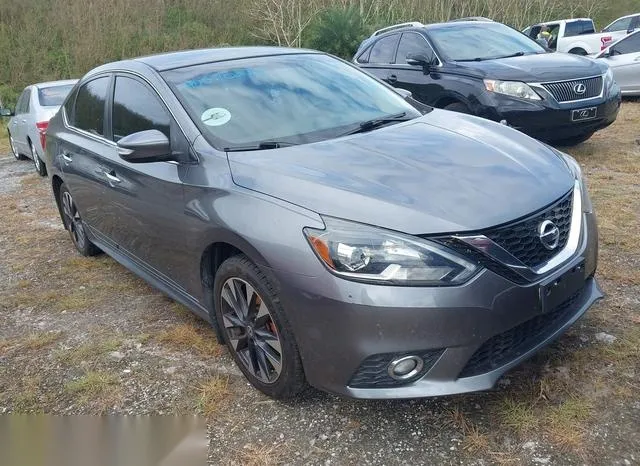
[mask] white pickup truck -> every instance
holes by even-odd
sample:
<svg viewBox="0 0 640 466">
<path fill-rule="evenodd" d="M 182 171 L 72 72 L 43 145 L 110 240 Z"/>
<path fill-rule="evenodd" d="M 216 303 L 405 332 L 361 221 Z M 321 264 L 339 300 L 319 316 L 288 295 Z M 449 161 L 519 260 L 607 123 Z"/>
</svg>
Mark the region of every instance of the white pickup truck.
<svg viewBox="0 0 640 466">
<path fill-rule="evenodd" d="M 591 55 L 596 54 L 605 49 L 615 41 L 625 36 L 636 28 L 640 28 L 640 13 L 618 19 L 605 28 L 602 33 L 597 33 L 592 19 L 586 18 L 569 19 L 539 23 L 526 28 L 523 32 L 533 39 L 539 39 L 545 25 L 548 35 L 546 33 L 549 48 L 555 51 L 572 53 L 582 55 Z M 620 28 L 616 25 L 626 26 Z"/>
</svg>

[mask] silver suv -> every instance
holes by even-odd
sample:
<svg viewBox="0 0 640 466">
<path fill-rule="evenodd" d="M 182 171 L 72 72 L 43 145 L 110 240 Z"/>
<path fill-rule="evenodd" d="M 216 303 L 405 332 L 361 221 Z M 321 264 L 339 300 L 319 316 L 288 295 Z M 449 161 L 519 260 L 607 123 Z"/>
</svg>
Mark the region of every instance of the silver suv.
<svg viewBox="0 0 640 466">
<path fill-rule="evenodd" d="M 43 158 L 45 151 L 45 136 L 49 121 L 57 112 L 60 106 L 78 80 L 65 80 L 33 84 L 24 89 L 17 102 L 15 112 L 8 112 L 14 114 L 9 123 L 8 127 L 11 149 L 15 158 L 19 160 L 28 157 L 32 159 L 37 172 L 44 177 L 47 173 Z"/>
</svg>

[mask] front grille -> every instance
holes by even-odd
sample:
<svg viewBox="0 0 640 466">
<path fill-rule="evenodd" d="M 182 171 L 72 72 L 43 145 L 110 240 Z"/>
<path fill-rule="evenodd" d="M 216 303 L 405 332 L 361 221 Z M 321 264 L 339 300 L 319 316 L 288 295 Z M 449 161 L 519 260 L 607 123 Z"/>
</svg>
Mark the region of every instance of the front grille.
<svg viewBox="0 0 640 466">
<path fill-rule="evenodd" d="M 574 305 L 581 295 L 583 290 L 580 290 L 566 300 L 557 307 L 549 312 L 531 319 L 501 334 L 495 336 L 486 341 L 473 355 L 460 374 L 460 378 L 469 377 L 490 372 L 512 361 L 533 348 L 556 331 L 560 327 L 568 321 L 575 312 Z"/>
<path fill-rule="evenodd" d="M 559 102 L 565 102 L 588 99 L 596 97 L 601 94 L 603 85 L 603 77 L 601 76 L 591 78 L 541 84 L 545 89 L 552 94 L 555 99 Z M 580 94 L 575 91 L 575 87 L 579 85 L 584 85 L 586 91 Z"/>
<path fill-rule="evenodd" d="M 550 206 L 528 218 L 514 223 L 483 232 L 485 236 L 489 238 L 529 267 L 535 267 L 549 260 L 565 247 L 570 233 L 573 190 Z M 545 219 L 553 222 L 559 230 L 560 234 L 557 247 L 552 250 L 545 248 L 539 238 L 538 227 Z"/>
<path fill-rule="evenodd" d="M 443 352 L 441 349 L 407 353 L 385 353 L 372 355 L 364 360 L 352 377 L 348 385 L 354 388 L 386 388 L 403 385 L 414 381 L 420 378 L 432 367 Z M 394 360 L 407 355 L 415 355 L 423 358 L 424 366 L 421 372 L 412 378 L 407 380 L 395 380 L 388 375 L 388 365 Z"/>
<path fill-rule="evenodd" d="M 506 278 L 511 281 L 518 284 L 525 284 L 529 282 L 522 276 L 509 267 L 494 259 L 471 247 L 465 243 L 455 238 L 443 238 L 434 240 L 457 252 L 467 259 Z"/>
</svg>

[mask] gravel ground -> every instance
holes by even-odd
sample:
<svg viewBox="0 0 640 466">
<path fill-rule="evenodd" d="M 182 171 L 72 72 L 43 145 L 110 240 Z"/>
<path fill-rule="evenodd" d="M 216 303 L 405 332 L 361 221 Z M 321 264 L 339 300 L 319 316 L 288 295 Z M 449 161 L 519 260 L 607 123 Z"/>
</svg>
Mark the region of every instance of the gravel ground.
<svg viewBox="0 0 640 466">
<path fill-rule="evenodd" d="M 84 259 L 77 255 L 59 221 L 47 181 L 34 174 L 31 161 L 18 162 L 7 156 L 0 159 L 0 303 L 0 413 L 107 414 L 200 414 L 207 417 L 210 440 L 209 461 L 213 464 L 616 464 L 640 464 L 640 252 L 636 242 L 640 226 L 640 144 L 640 102 L 626 102 L 618 122 L 572 152 L 585 167 L 601 227 L 601 260 L 598 278 L 608 296 L 558 342 L 521 367 L 506 375 L 494 390 L 470 395 L 407 401 L 360 401 L 343 399 L 311 390 L 299 400 L 283 403 L 270 400 L 251 388 L 233 365 L 224 348 L 218 346 L 208 325 L 137 278 L 106 256 Z"/>
</svg>

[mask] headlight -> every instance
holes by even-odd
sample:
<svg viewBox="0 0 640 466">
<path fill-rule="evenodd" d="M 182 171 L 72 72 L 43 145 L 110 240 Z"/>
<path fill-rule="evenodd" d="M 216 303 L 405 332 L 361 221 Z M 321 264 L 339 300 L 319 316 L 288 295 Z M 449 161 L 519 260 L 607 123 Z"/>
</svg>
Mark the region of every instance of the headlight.
<svg viewBox="0 0 640 466">
<path fill-rule="evenodd" d="M 582 173 L 581 167 L 575 159 L 569 155 L 564 153 L 560 152 L 560 154 L 570 170 L 573 174 L 580 184 L 580 188 L 582 196 L 582 203 L 583 211 L 589 213 L 593 212 L 593 207 L 591 201 L 588 191 L 586 181 Z"/>
<path fill-rule="evenodd" d="M 489 91 L 523 99 L 534 100 L 541 100 L 541 97 L 528 85 L 522 82 L 512 81 L 491 80 L 485 79 L 484 82 L 486 90 Z"/>
<path fill-rule="evenodd" d="M 432 242 L 418 238 L 357 223 L 332 218 L 322 217 L 327 228 L 323 230 L 306 227 L 304 232 L 314 252 L 331 271 L 340 276 L 348 279 L 373 283 L 412 286 L 439 286 L 458 285 L 468 280 L 479 270 L 478 266 L 444 247 Z"/>
</svg>

